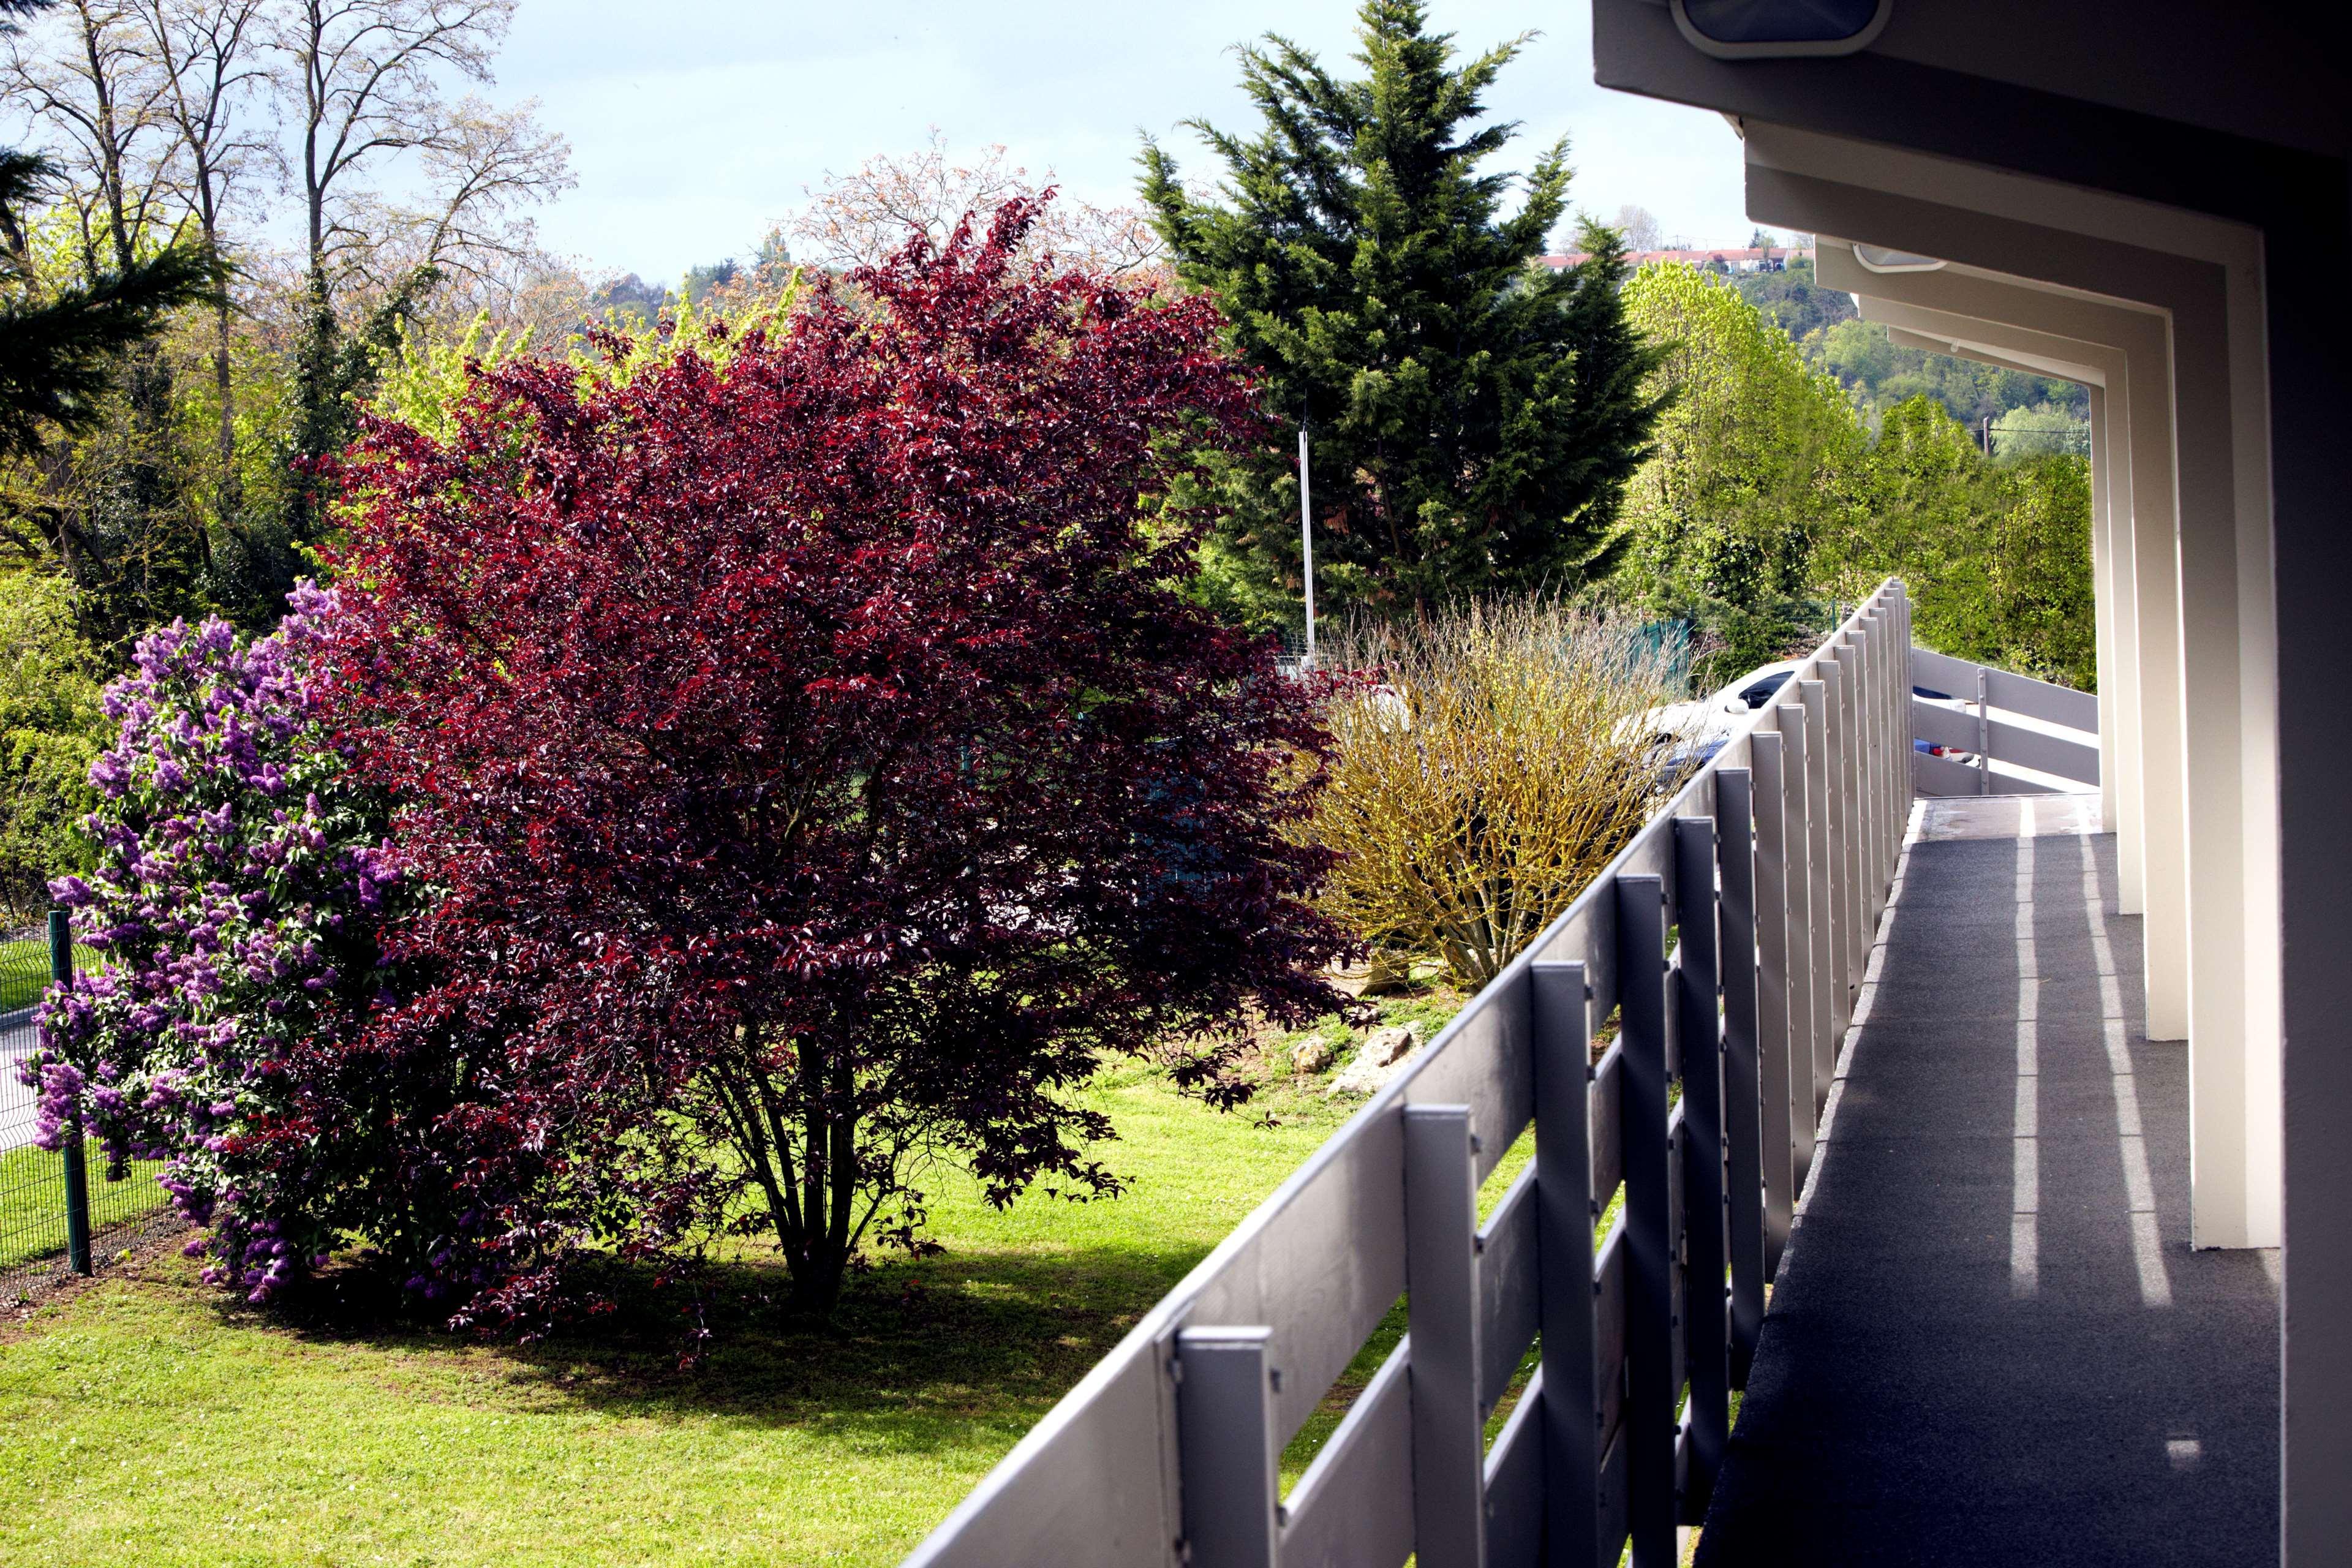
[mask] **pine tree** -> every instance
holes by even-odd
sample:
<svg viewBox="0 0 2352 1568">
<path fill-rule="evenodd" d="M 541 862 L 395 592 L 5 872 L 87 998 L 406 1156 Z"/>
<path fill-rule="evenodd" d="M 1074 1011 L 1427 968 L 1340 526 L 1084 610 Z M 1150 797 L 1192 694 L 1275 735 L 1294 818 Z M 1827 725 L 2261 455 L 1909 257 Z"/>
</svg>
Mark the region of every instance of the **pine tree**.
<svg viewBox="0 0 2352 1568">
<path fill-rule="evenodd" d="M 1643 389 L 1654 357 L 1627 322 L 1616 297 L 1625 272 L 1622 240 L 1589 221 L 1580 233 L 1590 259 L 1558 273 L 1537 263 L 1565 211 L 1570 176 L 1564 139 L 1538 158 L 1517 212 L 1503 211 L 1519 177 L 1480 168 L 1515 135 L 1515 123 L 1486 123 L 1480 97 L 1527 41 L 1525 35 L 1455 67 L 1452 35 L 1429 33 L 1420 0 L 1366 0 L 1359 15 L 1364 80 L 1336 80 L 1309 52 L 1276 35 L 1242 50 L 1244 82 L 1265 122 L 1250 140 L 1191 121 L 1228 168 L 1216 199 L 1188 194 L 1169 154 L 1146 142 L 1143 194 L 1188 285 L 1213 292 L 1226 315 L 1233 347 L 1258 374 L 1279 433 L 1223 477 L 1233 515 L 1211 551 L 1238 608 L 1259 619 L 1294 618 L 1300 581 L 1294 433 L 1302 418 L 1311 433 L 1318 585 L 1326 601 L 1410 613 L 1465 594 L 1546 585 L 1568 588 L 1605 571 L 1621 545 L 1617 504 L 1660 405 Z"/>
</svg>

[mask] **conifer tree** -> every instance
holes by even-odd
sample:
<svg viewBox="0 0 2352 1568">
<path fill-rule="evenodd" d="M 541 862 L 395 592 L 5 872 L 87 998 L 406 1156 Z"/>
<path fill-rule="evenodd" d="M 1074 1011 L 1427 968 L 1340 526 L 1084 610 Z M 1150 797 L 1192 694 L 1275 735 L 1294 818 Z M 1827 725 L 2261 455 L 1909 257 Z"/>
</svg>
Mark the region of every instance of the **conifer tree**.
<svg viewBox="0 0 2352 1568">
<path fill-rule="evenodd" d="M 1570 175 L 1564 139 L 1538 158 L 1516 212 L 1504 211 L 1519 177 L 1482 168 L 1516 133 L 1514 122 L 1486 123 L 1481 96 L 1528 40 L 1526 35 L 1457 65 L 1451 35 L 1431 33 L 1420 0 L 1364 0 L 1359 27 L 1365 79 L 1340 81 L 1301 47 L 1273 34 L 1242 51 L 1244 82 L 1265 122 L 1251 139 L 1191 121 L 1227 167 L 1213 198 L 1189 194 L 1171 156 L 1147 141 L 1142 190 L 1185 283 L 1218 298 L 1236 352 L 1257 371 L 1276 430 L 1259 451 L 1222 471 L 1232 517 L 1210 549 L 1239 609 L 1258 620 L 1295 619 L 1300 569 L 1294 433 L 1302 418 L 1311 432 L 1318 584 L 1326 600 L 1407 614 L 1462 595 L 1533 586 L 1571 587 L 1605 571 L 1621 545 L 1616 510 L 1660 404 L 1643 389 L 1654 356 L 1627 322 L 1616 296 L 1626 269 L 1621 238 L 1588 220 L 1579 237 L 1590 258 L 1558 273 L 1537 262 L 1565 212 Z"/>
</svg>

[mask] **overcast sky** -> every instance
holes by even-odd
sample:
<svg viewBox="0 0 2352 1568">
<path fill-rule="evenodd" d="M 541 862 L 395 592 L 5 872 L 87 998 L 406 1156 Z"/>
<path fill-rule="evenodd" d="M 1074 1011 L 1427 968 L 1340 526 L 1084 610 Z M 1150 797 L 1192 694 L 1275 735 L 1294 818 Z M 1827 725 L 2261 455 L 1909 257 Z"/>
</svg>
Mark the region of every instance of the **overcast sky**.
<svg viewBox="0 0 2352 1568">
<path fill-rule="evenodd" d="M 1339 0 L 1184 0 L 1160 6 L 1042 0 L 731 5 L 714 0 L 523 0 L 491 96 L 502 102 L 537 96 L 546 122 L 570 139 L 579 185 L 541 216 L 544 242 L 591 265 L 673 281 L 691 264 L 749 255 L 768 225 L 804 202 L 803 188 L 878 153 L 913 152 L 936 124 L 957 153 L 1000 142 L 1035 175 L 1051 169 L 1067 190 L 1100 204 L 1132 200 L 1135 152 L 1142 132 L 1159 135 L 1196 175 L 1215 172 L 1176 124 L 1193 115 L 1238 130 L 1254 125 L 1229 47 L 1270 28 L 1301 42 L 1351 76 L 1352 7 Z M 1433 0 L 1433 20 L 1469 51 L 1532 28 L 1542 32 L 1500 79 L 1490 107 L 1525 127 L 1507 166 L 1524 169 L 1537 146 L 1564 132 L 1571 139 L 1575 205 L 1605 216 L 1632 202 L 1655 212 L 1666 234 L 1705 244 L 1745 243 L 1738 141 L 1717 115 L 1602 90 L 1591 82 L 1589 7 L 1580 0 Z"/>
</svg>

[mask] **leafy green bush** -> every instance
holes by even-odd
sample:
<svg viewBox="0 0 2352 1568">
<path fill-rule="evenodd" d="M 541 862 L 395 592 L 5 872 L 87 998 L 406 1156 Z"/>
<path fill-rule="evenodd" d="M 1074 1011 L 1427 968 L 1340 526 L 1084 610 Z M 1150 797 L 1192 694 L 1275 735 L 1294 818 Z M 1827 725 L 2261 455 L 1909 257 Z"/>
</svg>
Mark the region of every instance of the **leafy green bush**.
<svg viewBox="0 0 2352 1568">
<path fill-rule="evenodd" d="M 86 777 L 109 729 L 100 709 L 100 672 L 96 656 L 76 630 L 70 591 L 60 579 L 26 574 L 0 579 L 0 930 L 28 924 L 48 904 L 47 880 L 89 867 L 90 851 L 75 826 L 96 801 Z"/>
</svg>

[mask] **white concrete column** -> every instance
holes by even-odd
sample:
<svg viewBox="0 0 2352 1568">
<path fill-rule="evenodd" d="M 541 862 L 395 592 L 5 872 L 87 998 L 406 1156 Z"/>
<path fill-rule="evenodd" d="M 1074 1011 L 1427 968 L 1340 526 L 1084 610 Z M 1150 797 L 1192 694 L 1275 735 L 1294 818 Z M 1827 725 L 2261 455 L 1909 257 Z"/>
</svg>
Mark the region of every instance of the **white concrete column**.
<svg viewBox="0 0 2352 1568">
<path fill-rule="evenodd" d="M 2276 800 L 2248 784 L 2274 739 L 2244 716 L 2263 713 L 2267 667 L 2242 655 L 2247 638 L 2268 636 L 2263 584 L 2246 582 L 2240 557 L 2267 545 L 2268 522 L 2243 470 L 2265 456 L 2248 443 L 2239 405 L 2262 408 L 2262 387 L 2233 358 L 2234 338 L 2259 351 L 2261 337 L 2233 329 L 2229 310 L 2239 302 L 2223 262 L 2166 253 L 2108 237 L 2087 238 L 2053 211 L 2035 221 L 2004 224 L 2012 265 L 2028 268 L 2044 258 L 2058 286 L 1954 266 L 1937 271 L 1876 275 L 1821 248 L 1822 282 L 2126 348 L 2134 447 L 2164 447 L 2160 477 L 2136 470 L 2134 499 L 2147 826 L 2147 921 L 2149 1036 L 2165 1038 L 2185 1025 L 2190 1046 L 2193 1237 L 2198 1246 L 2269 1245 L 2277 1232 L 2260 1222 L 2276 1190 L 2276 1117 L 2263 1098 L 2278 1043 L 2274 1002 L 2265 1007 L 2265 978 L 2277 971 L 2277 941 L 2249 938 L 2248 918 L 2263 910 L 2277 867 L 2263 851 Z M 1817 232 L 1835 234 L 1867 224 L 1872 242 L 1928 256 L 1964 253 L 1976 238 L 1962 212 L 1918 196 L 1943 177 L 1873 151 L 1903 188 L 1860 189 L 1758 162 L 1758 137 L 1750 134 L 1749 206 L 1760 219 L 1790 223 L 1806 208 Z M 2181 847 L 2180 897 L 2168 897 L 2167 848 Z M 2228 236 L 2200 235 L 2221 252 Z"/>
<path fill-rule="evenodd" d="M 2103 699 L 2099 705 L 2101 823 L 2107 831 L 2118 831 L 2121 820 L 2118 778 L 2122 766 L 2116 711 L 2119 705 L 2109 690 L 2117 663 L 2115 637 L 2117 609 L 2113 542 L 2105 474 L 2105 389 L 2095 385 L 2087 388 L 2090 447 L 2086 461 L 2091 487 L 2091 531 L 2095 601 L 2095 675 Z"/>
<path fill-rule="evenodd" d="M 2083 383 L 2089 394 L 2092 434 L 2093 540 L 2097 618 L 2104 826 L 2117 837 L 2118 913 L 2145 913 L 2146 810 L 2141 735 L 2137 587 L 2134 574 L 2126 357 L 2118 349 L 1866 297 L 1863 301 L 1864 319 L 1887 322 L 1894 343 L 1965 357 L 2007 369 Z"/>
<path fill-rule="evenodd" d="M 2118 664 L 2128 670 L 2113 700 L 2129 713 L 2123 723 L 2132 761 L 2120 780 L 2119 862 L 2132 862 L 2137 874 L 2124 880 L 2123 912 L 2142 913 L 2148 1037 L 2188 1038 L 2189 921 L 2179 630 L 2179 584 L 2170 359 L 2164 319 L 2154 312 L 1959 271 L 1874 275 L 1860 268 L 1843 244 L 1822 244 L 1816 263 L 1823 284 L 1861 292 L 1864 316 L 1945 342 L 1954 352 L 2108 385 L 2107 418 L 2119 436 L 2108 489 L 2116 531 Z"/>
</svg>

